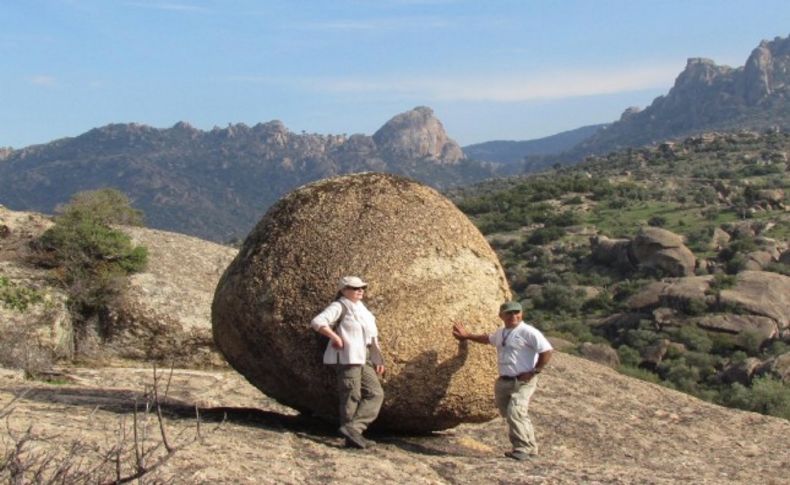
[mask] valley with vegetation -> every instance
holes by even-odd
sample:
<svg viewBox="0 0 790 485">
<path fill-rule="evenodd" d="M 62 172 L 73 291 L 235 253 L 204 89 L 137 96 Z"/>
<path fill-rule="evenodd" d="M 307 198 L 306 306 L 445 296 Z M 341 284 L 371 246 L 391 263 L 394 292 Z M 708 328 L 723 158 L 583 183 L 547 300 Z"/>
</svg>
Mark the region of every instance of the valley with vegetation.
<svg viewBox="0 0 790 485">
<path fill-rule="evenodd" d="M 787 160 L 790 134 L 770 132 L 711 133 L 650 148 L 631 149 L 588 158 L 584 163 L 535 176 L 497 180 L 452 192 L 455 201 L 475 222 L 499 254 L 514 292 L 530 304 L 529 317 L 550 334 L 568 341 L 566 348 L 620 369 L 624 373 L 663 384 L 721 404 L 777 415 L 790 419 L 790 355 L 788 319 L 790 315 L 790 215 L 789 211 L 790 167 Z M 753 300 L 739 296 L 740 292 L 755 291 Z"/>
</svg>

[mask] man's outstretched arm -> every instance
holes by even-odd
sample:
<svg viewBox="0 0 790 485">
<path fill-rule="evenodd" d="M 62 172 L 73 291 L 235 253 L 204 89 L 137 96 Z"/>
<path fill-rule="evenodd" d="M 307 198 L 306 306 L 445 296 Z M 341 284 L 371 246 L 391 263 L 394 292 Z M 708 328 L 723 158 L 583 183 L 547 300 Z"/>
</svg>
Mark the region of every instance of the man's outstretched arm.
<svg viewBox="0 0 790 485">
<path fill-rule="evenodd" d="M 475 335 L 468 332 L 462 323 L 457 322 L 453 324 L 452 334 L 455 338 L 461 341 L 470 340 L 477 343 L 486 344 L 490 343 L 488 334 L 479 334 Z"/>
</svg>

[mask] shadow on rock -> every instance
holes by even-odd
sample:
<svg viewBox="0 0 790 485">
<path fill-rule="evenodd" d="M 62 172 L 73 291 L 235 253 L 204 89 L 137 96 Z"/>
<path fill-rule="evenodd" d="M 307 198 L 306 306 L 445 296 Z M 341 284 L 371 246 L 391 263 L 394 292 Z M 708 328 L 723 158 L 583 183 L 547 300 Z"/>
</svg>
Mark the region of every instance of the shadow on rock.
<svg viewBox="0 0 790 485">
<path fill-rule="evenodd" d="M 198 413 L 202 421 L 227 421 L 244 425 L 252 425 L 274 430 L 280 429 L 295 432 L 308 432 L 315 435 L 326 436 L 335 435 L 335 428 L 324 421 L 304 415 L 286 415 L 281 413 L 252 408 L 219 407 L 197 408 L 193 405 L 179 400 L 160 396 L 159 402 L 163 415 L 172 419 L 194 419 Z M 142 413 L 147 403 L 153 403 L 153 396 L 144 392 L 114 389 L 89 389 L 64 386 L 56 388 L 31 388 L 17 387 L 3 389 L 26 400 L 75 406 L 80 406 L 103 410 L 120 414 L 131 414 L 136 410 Z"/>
<path fill-rule="evenodd" d="M 453 375 L 463 366 L 468 357 L 469 350 L 466 341 L 459 345 L 457 355 L 438 364 L 438 353 L 434 350 L 428 350 L 408 362 L 395 378 L 388 380 L 385 385 L 388 394 L 385 398 L 385 408 L 380 418 L 374 424 L 375 430 L 384 429 L 391 433 L 418 434 L 430 434 L 423 431 L 426 427 L 423 416 L 434 414 L 430 417 L 437 425 L 434 429 L 444 429 L 456 426 L 463 420 L 463 416 L 451 415 L 447 413 L 436 413 L 439 404 L 445 397 Z M 389 416 L 385 409 L 389 406 L 399 409 L 418 408 L 422 411 L 412 416 L 407 415 Z"/>
</svg>

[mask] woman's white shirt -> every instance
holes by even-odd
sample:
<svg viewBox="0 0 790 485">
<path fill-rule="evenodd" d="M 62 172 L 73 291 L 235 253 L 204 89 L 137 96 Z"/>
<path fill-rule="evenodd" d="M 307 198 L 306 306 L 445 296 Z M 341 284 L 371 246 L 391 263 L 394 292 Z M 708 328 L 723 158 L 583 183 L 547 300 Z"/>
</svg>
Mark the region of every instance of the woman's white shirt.
<svg viewBox="0 0 790 485">
<path fill-rule="evenodd" d="M 343 341 L 345 346 L 341 349 L 336 349 L 329 342 L 325 351 L 323 360 L 324 364 L 344 364 L 361 365 L 366 363 L 368 345 L 371 346 L 370 358 L 373 365 L 382 365 L 383 361 L 378 342 L 378 332 L 375 317 L 361 301 L 355 303 L 344 297 L 342 297 L 332 303 L 311 321 L 311 326 L 315 331 L 325 326 L 334 326 L 334 330 Z M 341 321 L 337 321 L 343 314 L 343 305 L 347 309 Z"/>
</svg>

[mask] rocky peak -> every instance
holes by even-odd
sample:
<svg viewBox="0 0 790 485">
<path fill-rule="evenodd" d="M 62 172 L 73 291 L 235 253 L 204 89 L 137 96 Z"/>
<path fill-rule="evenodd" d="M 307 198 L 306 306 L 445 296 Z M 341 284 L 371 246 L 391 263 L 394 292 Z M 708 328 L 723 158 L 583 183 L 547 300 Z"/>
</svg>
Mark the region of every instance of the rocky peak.
<svg viewBox="0 0 790 485">
<path fill-rule="evenodd" d="M 753 50 L 744 67 L 744 93 L 747 103 L 754 105 L 764 98 L 779 90 L 790 87 L 790 38 L 777 38 L 772 41 L 762 41 L 758 47 Z"/>
<path fill-rule="evenodd" d="M 675 88 L 690 84 L 698 85 L 703 84 L 709 86 L 713 84 L 716 79 L 731 72 L 732 68 L 725 66 L 719 66 L 713 60 L 705 58 L 689 58 L 685 69 L 678 77 L 675 84 Z"/>
<path fill-rule="evenodd" d="M 395 116 L 386 123 L 373 135 L 373 139 L 381 152 L 389 157 L 413 160 L 418 159 L 427 159 L 435 161 L 441 164 L 454 164 L 463 159 L 464 155 L 459 145 L 448 137 L 441 122 L 434 115 L 433 110 L 427 107 L 421 106 Z"/>
<path fill-rule="evenodd" d="M 621 121 L 628 119 L 641 112 L 641 108 L 640 108 L 636 106 L 631 106 L 626 109 L 621 115 L 620 120 Z"/>
</svg>

